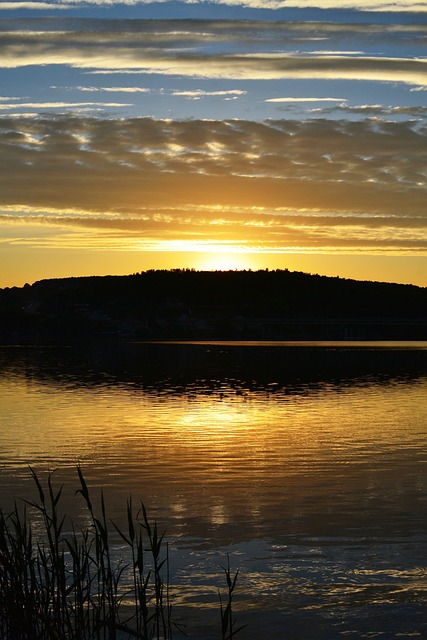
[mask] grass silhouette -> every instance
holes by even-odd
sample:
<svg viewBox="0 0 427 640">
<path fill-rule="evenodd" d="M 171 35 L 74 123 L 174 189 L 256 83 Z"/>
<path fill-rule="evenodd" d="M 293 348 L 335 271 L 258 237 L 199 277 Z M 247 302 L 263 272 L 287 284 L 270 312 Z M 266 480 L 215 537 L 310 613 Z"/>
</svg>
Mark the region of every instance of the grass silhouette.
<svg viewBox="0 0 427 640">
<path fill-rule="evenodd" d="M 184 630 L 173 618 L 169 574 L 169 548 L 156 522 L 151 522 L 143 502 L 135 512 L 130 496 L 126 506 L 127 526 L 120 528 L 107 518 L 104 497 L 101 492 L 100 515 L 95 512 L 88 487 L 81 468 L 76 467 L 80 485 L 77 491 L 83 498 L 88 517 L 86 528 L 77 528 L 72 520 L 68 533 L 64 532 L 65 515 L 60 515 L 60 503 L 63 486 L 55 490 L 51 473 L 44 488 L 36 472 L 30 468 L 38 493 L 38 500 L 25 500 L 22 508 L 15 502 L 13 509 L 7 515 L 0 509 L 0 637 L 4 640 L 117 640 L 136 638 L 142 640 L 172 640 L 174 632 Z M 236 629 L 232 606 L 238 571 L 233 576 L 228 557 L 227 566 L 223 568 L 228 588 L 223 599 L 219 593 L 220 609 L 220 636 L 222 640 L 231 640 L 243 627 Z M 33 524 L 27 508 L 35 509 L 42 524 L 41 532 L 36 538 Z M 114 529 L 124 544 L 120 557 L 113 550 L 111 538 Z"/>
</svg>

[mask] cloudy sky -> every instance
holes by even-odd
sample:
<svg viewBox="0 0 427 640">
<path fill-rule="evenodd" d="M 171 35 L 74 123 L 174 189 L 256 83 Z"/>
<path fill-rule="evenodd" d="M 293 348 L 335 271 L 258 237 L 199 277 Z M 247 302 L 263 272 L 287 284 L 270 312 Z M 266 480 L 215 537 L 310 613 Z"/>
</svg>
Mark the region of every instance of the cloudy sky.
<svg viewBox="0 0 427 640">
<path fill-rule="evenodd" d="M 0 288 L 60 276 L 131 273 L 152 268 L 288 268 L 329 275 L 427 285 L 427 3 L 408 0 L 230 0 L 175 2 L 92 0 L 13 0 L 0 2 Z"/>
</svg>

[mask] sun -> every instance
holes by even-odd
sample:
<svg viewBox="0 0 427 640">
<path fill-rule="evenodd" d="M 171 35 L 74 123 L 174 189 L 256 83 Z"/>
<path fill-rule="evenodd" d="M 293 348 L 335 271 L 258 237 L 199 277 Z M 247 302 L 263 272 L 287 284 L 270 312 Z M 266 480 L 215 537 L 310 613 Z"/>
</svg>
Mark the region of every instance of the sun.
<svg viewBox="0 0 427 640">
<path fill-rule="evenodd" d="M 204 254 L 197 262 L 197 269 L 204 271 L 218 271 L 241 270 L 250 269 L 251 267 L 247 258 L 244 253 L 228 253 L 224 252 L 212 253 L 209 252 Z"/>
</svg>

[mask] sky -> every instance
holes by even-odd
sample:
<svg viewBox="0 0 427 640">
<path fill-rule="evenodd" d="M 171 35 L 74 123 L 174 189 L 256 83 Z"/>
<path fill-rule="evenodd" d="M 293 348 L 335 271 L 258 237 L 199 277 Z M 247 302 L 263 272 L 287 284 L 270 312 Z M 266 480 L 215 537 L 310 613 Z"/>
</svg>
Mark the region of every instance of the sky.
<svg viewBox="0 0 427 640">
<path fill-rule="evenodd" d="M 286 269 L 350 278 L 427 285 L 427 3 L 408 0 L 237 0 L 153 2 L 146 0 L 13 0 L 0 2 L 0 287 L 19 286 L 45 278 L 132 273 L 153 269 Z"/>
</svg>

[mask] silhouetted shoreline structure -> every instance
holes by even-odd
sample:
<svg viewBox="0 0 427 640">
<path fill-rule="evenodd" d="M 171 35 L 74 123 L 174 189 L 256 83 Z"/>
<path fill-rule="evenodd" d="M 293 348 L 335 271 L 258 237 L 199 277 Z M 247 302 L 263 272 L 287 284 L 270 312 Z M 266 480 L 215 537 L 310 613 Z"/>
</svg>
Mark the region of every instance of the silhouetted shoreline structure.
<svg viewBox="0 0 427 640">
<path fill-rule="evenodd" d="M 20 288 L 16 287 L 0 289 L 0 341 L 4 344 L 20 342 L 42 342 L 111 337 L 145 340 L 427 340 L 427 288 L 408 285 L 354 280 L 322 276 L 284 270 L 234 271 L 197 271 L 189 269 L 153 270 L 125 276 L 96 276 L 42 280 Z"/>
</svg>

